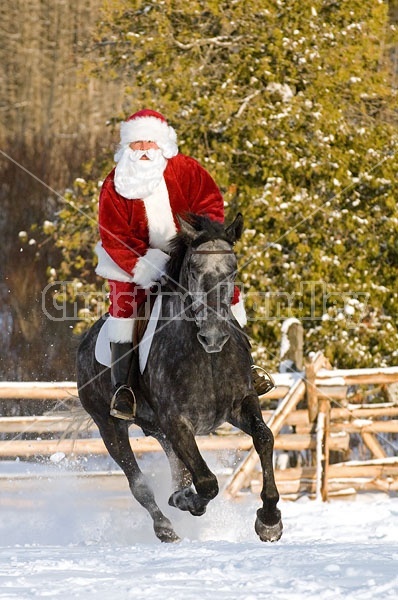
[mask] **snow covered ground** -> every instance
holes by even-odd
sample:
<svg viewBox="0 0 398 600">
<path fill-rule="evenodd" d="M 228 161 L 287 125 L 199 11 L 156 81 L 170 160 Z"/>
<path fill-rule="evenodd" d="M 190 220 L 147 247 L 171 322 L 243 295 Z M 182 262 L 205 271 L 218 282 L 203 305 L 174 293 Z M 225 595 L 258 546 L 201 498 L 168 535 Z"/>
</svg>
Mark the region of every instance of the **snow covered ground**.
<svg viewBox="0 0 398 600">
<path fill-rule="evenodd" d="M 168 600 L 242 600 L 351 599 L 371 600 L 398 598 L 398 499 L 381 494 L 364 494 L 351 501 L 337 500 L 324 504 L 303 498 L 295 503 L 281 502 L 284 522 L 284 536 L 275 544 L 261 544 L 254 531 L 255 510 L 259 505 L 259 499 L 248 495 L 235 502 L 217 497 L 203 517 L 195 518 L 168 507 L 165 492 L 169 491 L 160 479 L 154 480 L 154 487 L 162 508 L 171 519 L 183 542 L 165 545 L 155 539 L 148 514 L 132 499 L 122 477 L 86 481 L 71 473 L 55 479 L 43 474 L 40 478 L 17 481 L 0 480 L 0 600 L 20 600 L 42 598 L 115 600 L 157 598 Z"/>
</svg>

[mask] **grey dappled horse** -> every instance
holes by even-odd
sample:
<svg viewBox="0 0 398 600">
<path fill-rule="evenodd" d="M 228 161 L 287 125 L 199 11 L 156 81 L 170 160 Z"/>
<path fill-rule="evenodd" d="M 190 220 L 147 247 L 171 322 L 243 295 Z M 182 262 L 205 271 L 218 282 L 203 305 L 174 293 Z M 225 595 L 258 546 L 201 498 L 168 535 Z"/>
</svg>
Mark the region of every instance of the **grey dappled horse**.
<svg viewBox="0 0 398 600">
<path fill-rule="evenodd" d="M 135 421 L 146 435 L 151 435 L 159 441 L 170 462 L 174 490 L 169 500 L 170 505 L 197 516 L 204 514 L 207 505 L 219 492 L 217 480 L 200 454 L 195 439 L 196 434 L 209 434 L 226 421 L 250 435 L 260 458 L 263 473 L 262 506 L 257 512 L 255 530 L 262 541 L 277 541 L 282 535 L 281 515 L 277 507 L 279 496 L 275 483 L 272 462 L 273 434 L 263 421 L 258 399 L 252 384 L 250 346 L 246 336 L 231 314 L 230 307 L 233 294 L 237 263 L 232 247 L 243 231 L 243 218 L 239 213 L 233 223 L 226 227 L 207 218 L 191 215 L 189 222 L 180 220 L 181 230 L 172 242 L 167 284 L 161 287 L 162 313 L 157 325 L 146 367 L 142 376 L 136 366 L 133 386 L 137 399 L 137 413 Z M 106 320 L 100 318 L 85 335 L 78 349 L 77 366 L 79 395 L 83 406 L 96 423 L 109 453 L 125 473 L 134 497 L 151 515 L 157 537 L 166 543 L 179 540 L 170 522 L 157 505 L 153 493 L 137 463 L 129 442 L 128 429 L 129 423 L 109 415 L 110 400 L 112 396 L 110 370 L 96 362 L 94 351 L 97 335 Z"/>
</svg>

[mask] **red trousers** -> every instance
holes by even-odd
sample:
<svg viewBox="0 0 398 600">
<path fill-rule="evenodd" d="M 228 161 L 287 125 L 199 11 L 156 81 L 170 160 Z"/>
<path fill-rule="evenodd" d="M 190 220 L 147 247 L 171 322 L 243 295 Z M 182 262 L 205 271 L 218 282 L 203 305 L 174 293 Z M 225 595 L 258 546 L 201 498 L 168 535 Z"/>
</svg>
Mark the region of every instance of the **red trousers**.
<svg viewBox="0 0 398 600">
<path fill-rule="evenodd" d="M 148 291 L 140 287 L 133 283 L 125 282 L 121 282 L 113 280 L 108 280 L 110 291 L 109 297 L 110 301 L 109 313 L 114 317 L 125 318 L 129 318 L 136 317 L 139 306 L 144 303 L 148 295 Z"/>
</svg>

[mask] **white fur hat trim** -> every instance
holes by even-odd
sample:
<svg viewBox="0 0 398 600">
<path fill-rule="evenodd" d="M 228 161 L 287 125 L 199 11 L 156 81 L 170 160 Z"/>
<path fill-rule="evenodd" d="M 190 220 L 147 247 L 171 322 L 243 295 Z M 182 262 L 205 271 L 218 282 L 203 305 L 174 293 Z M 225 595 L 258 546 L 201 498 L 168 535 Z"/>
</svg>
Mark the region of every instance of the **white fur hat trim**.
<svg viewBox="0 0 398 600">
<path fill-rule="evenodd" d="M 131 116 L 128 120 L 121 123 L 120 131 L 121 135 L 120 146 L 123 147 L 135 141 L 152 141 L 157 143 L 165 158 L 171 158 L 178 154 L 177 136 L 175 130 L 170 126 L 161 114 L 150 110 L 143 110 Z"/>
</svg>

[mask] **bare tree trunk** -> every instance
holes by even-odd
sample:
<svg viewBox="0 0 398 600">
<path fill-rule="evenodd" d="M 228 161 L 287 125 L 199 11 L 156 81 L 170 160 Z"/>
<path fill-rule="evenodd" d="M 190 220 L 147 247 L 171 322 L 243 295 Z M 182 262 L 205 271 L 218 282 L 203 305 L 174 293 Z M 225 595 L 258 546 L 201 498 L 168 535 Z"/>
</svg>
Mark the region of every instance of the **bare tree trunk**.
<svg viewBox="0 0 398 600">
<path fill-rule="evenodd" d="M 74 178 L 81 175 L 81 165 L 95 156 L 98 148 L 108 148 L 112 154 L 111 132 L 106 128 L 106 120 L 120 112 L 121 96 L 117 83 L 98 81 L 88 77 L 83 68 L 91 42 L 92 33 L 102 0 L 89 0 L 83 3 L 76 0 L 3 0 L 0 7 L 0 22 L 2 42 L 0 50 L 0 162 L 2 177 L 0 188 L 0 234 L 1 238 L 0 253 L 1 276 L 0 281 L 0 324 L 5 342 L 0 346 L 0 376 L 11 379 L 58 378 L 73 378 L 74 352 L 70 323 L 52 323 L 42 314 L 41 293 L 47 282 L 46 269 L 53 259 L 54 249 L 45 247 L 39 250 L 36 244 L 21 249 L 17 232 L 25 230 L 32 241 L 37 237 L 30 227 L 52 217 L 60 202 L 51 189 L 61 192 L 72 185 Z"/>
</svg>

